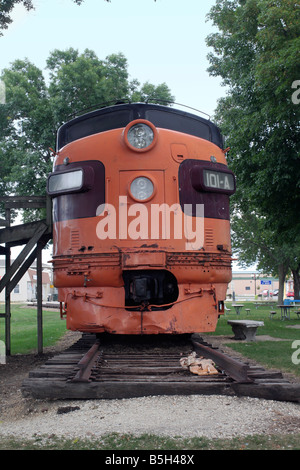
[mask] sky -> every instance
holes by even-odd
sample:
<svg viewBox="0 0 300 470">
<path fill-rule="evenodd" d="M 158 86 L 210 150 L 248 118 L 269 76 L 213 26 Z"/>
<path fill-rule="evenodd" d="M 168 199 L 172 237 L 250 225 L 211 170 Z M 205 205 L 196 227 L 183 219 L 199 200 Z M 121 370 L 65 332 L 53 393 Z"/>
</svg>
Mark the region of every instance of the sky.
<svg viewBox="0 0 300 470">
<path fill-rule="evenodd" d="M 215 0 L 133 0 L 113 0 L 109 3 L 103 0 L 85 0 L 80 7 L 71 0 L 33 0 L 36 9 L 29 12 L 21 5 L 16 6 L 12 14 L 13 22 L 0 38 L 0 72 L 17 59 L 27 58 L 44 72 L 46 78 L 46 61 L 51 51 L 55 49 L 65 50 L 71 47 L 82 52 L 87 48 L 93 50 L 102 61 L 110 54 L 122 52 L 127 59 L 130 79 L 136 79 L 142 84 L 148 81 L 156 85 L 165 82 L 175 97 L 175 102 L 201 111 L 212 116 L 217 105 L 217 100 L 225 95 L 225 88 L 221 86 L 221 79 L 210 76 L 207 70 L 209 65 L 207 54 L 213 51 L 205 45 L 206 36 L 218 31 L 206 17 L 211 8 L 215 4 Z M 43 261 L 48 262 L 52 255 L 44 249 Z"/>
<path fill-rule="evenodd" d="M 28 12 L 21 4 L 16 7 L 13 15 L 14 21 L 0 38 L 0 71 L 9 66 L 14 60 L 27 58 L 45 72 L 46 62 L 50 52 L 57 48 L 63 50 L 72 47 L 82 52 L 87 48 L 93 50 L 101 60 L 111 54 L 122 52 L 128 60 L 130 79 L 137 79 L 141 83 L 148 81 L 156 85 L 165 82 L 175 97 L 176 102 L 203 111 L 211 116 L 216 108 L 218 98 L 224 96 L 226 90 L 220 85 L 221 80 L 215 77 L 211 77 L 207 71 L 209 65 L 207 54 L 213 51 L 206 46 L 205 38 L 217 29 L 205 18 L 216 0 L 119 0 L 113 0 L 109 3 L 103 0 L 85 0 L 80 7 L 71 0 L 33 0 L 36 10 Z"/>
</svg>

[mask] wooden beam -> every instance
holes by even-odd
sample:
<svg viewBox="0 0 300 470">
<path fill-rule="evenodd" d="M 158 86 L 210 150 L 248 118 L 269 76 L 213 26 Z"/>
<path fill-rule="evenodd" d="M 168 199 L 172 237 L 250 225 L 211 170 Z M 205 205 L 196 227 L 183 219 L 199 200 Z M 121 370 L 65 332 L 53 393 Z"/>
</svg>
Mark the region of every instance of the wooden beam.
<svg viewBox="0 0 300 470">
<path fill-rule="evenodd" d="M 36 247 L 24 262 L 15 275 L 12 280 L 8 283 L 6 288 L 9 293 L 11 293 L 14 288 L 18 283 L 19 281 L 30 267 L 37 256 L 37 247 Z M 41 246 L 44 248 L 48 241 L 48 238 L 46 238 L 41 241 Z"/>
<path fill-rule="evenodd" d="M 52 218 L 52 198 L 49 196 L 47 196 L 46 203 L 46 222 L 49 227 L 51 230 L 52 233 L 53 216 Z"/>
<path fill-rule="evenodd" d="M 40 201 L 16 202 L 13 201 L 5 203 L 5 207 L 11 209 L 19 209 L 34 208 L 32 209 L 45 208 L 46 206 L 46 202 Z"/>
<path fill-rule="evenodd" d="M 6 255 L 7 249 L 9 248 L 1 246 L 0 247 L 0 255 Z"/>
<path fill-rule="evenodd" d="M 26 245 L 13 263 L 3 277 L 0 282 L 0 293 L 8 283 L 12 277 L 20 267 L 34 246 L 40 239 L 47 229 L 47 224 L 41 223 L 33 236 Z"/>
<path fill-rule="evenodd" d="M 26 223 L 21 225 L 11 226 L 0 230 L 0 244 L 7 243 L 11 246 L 15 246 L 24 244 L 33 237 L 37 230 L 40 225 L 42 224 L 46 225 L 47 229 L 46 233 L 52 234 L 52 229 L 47 225 L 46 220 L 39 220 L 41 221 Z"/>
<path fill-rule="evenodd" d="M 35 248 L 27 259 L 19 269 L 13 278 L 8 283 L 6 287 L 6 291 L 10 294 L 15 287 L 31 265 L 36 258 L 37 252 L 37 248 Z"/>
<path fill-rule="evenodd" d="M 0 218 L 0 226 L 5 226 L 6 227 L 8 225 L 6 219 L 4 219 Z"/>
<path fill-rule="evenodd" d="M 0 198 L 0 202 L 4 203 L 6 209 L 10 209 L 13 208 L 17 209 L 28 208 L 42 208 L 46 207 L 46 196 L 8 196 L 6 197 L 2 197 Z"/>
</svg>

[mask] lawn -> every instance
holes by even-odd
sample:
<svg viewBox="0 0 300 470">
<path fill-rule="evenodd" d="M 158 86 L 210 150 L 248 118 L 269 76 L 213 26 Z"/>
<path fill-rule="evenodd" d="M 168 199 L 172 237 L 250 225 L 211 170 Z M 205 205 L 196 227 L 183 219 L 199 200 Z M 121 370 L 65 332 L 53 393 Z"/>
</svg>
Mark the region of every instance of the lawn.
<svg viewBox="0 0 300 470">
<path fill-rule="evenodd" d="M 270 311 L 273 307 L 263 305 L 256 308 L 253 302 L 242 302 L 244 306 L 239 316 L 236 314 L 230 303 L 226 303 L 227 308 L 232 309 L 224 315 L 220 317 L 216 330 L 212 335 L 223 335 L 233 338 L 232 327 L 227 324 L 227 320 L 235 320 L 243 319 L 264 321 L 264 326 L 258 328 L 256 336 L 258 341 L 250 342 L 245 341 L 226 344 L 231 348 L 241 353 L 246 357 L 256 360 L 266 367 L 278 368 L 284 372 L 290 372 L 300 377 L 300 365 L 293 362 L 299 362 L 300 352 L 297 355 L 297 349 L 292 347 L 295 340 L 300 340 L 300 321 L 293 309 L 290 314 L 290 320 L 281 320 L 280 313 L 280 309 L 275 308 L 276 314 L 270 320 Z M 274 340 L 258 340 L 262 335 L 274 338 Z M 250 314 L 246 315 L 246 308 L 250 310 Z M 298 325 L 299 328 L 290 328 Z M 300 349 L 300 342 L 297 348 Z"/>
<path fill-rule="evenodd" d="M 12 304 L 11 309 L 11 354 L 25 354 L 37 351 L 37 310 L 34 308 L 28 308 L 26 305 Z M 53 311 L 43 310 L 43 346 L 46 347 L 54 344 L 63 336 L 66 331 L 66 324 L 65 320 L 61 320 L 59 312 Z M 0 319 L 0 340 L 5 341 L 5 323 L 4 319 Z M 4 311 L 4 306 L 2 306 L 2 311 Z"/>
<path fill-rule="evenodd" d="M 139 456 L 141 462 L 150 455 L 160 455 L 157 465 L 162 462 L 161 457 L 168 451 L 167 457 L 174 456 L 174 466 L 176 469 L 176 455 L 187 455 L 194 456 L 193 461 L 194 465 L 200 467 L 203 457 L 199 451 L 204 450 L 240 450 L 300 450 L 300 434 L 274 435 L 257 435 L 242 437 L 235 437 L 231 439 L 211 439 L 204 437 L 197 437 L 183 438 L 179 436 L 173 437 L 160 436 L 145 434 L 140 436 L 136 436 L 129 434 L 112 433 L 105 434 L 98 439 L 69 439 L 59 438 L 55 435 L 45 436 L 37 436 L 31 440 L 7 438 L 0 440 L 0 450 L 74 450 L 88 450 L 113 451 L 116 457 L 124 455 Z M 104 453 L 97 454 L 104 463 L 106 456 L 112 456 L 112 452 Z M 123 451 L 131 451 L 129 455 L 128 453 L 123 454 Z"/>
</svg>

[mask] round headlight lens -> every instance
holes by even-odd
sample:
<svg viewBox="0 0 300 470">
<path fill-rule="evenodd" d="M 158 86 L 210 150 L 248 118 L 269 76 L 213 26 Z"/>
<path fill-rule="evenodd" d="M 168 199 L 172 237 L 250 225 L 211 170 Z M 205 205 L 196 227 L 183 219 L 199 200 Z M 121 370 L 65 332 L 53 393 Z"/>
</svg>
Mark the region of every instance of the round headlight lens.
<svg viewBox="0 0 300 470">
<path fill-rule="evenodd" d="M 143 177 L 139 177 L 135 179 L 131 183 L 130 187 L 130 191 L 133 197 L 138 200 L 145 200 L 151 197 L 154 191 L 154 186 L 152 182 L 149 178 Z"/>
<path fill-rule="evenodd" d="M 127 137 L 129 144 L 133 147 L 137 149 L 142 149 L 146 148 L 152 144 L 154 137 L 154 133 L 152 129 L 147 125 L 143 123 L 139 123 L 135 125 L 134 125 L 128 130 Z"/>
</svg>

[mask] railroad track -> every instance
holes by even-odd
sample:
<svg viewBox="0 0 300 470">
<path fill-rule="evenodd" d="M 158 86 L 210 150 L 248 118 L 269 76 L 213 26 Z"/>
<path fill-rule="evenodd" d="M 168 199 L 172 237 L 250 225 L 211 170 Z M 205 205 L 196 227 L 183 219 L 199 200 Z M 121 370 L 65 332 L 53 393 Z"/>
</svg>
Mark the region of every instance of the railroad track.
<svg viewBox="0 0 300 470">
<path fill-rule="evenodd" d="M 99 338 L 92 334 L 83 334 L 82 338 L 69 349 L 50 359 L 38 369 L 31 371 L 22 386 L 23 395 L 36 398 L 65 399 L 112 399 L 159 395 L 210 395 L 214 394 L 248 396 L 283 401 L 300 402 L 300 384 L 293 384 L 284 379 L 280 372 L 269 371 L 262 368 L 244 363 L 225 354 L 220 350 L 207 344 L 197 335 L 185 337 L 131 337 L 107 336 L 103 335 Z M 200 356 L 212 359 L 217 369 L 217 374 L 196 375 L 182 368 L 180 360 L 194 351 Z"/>
</svg>

